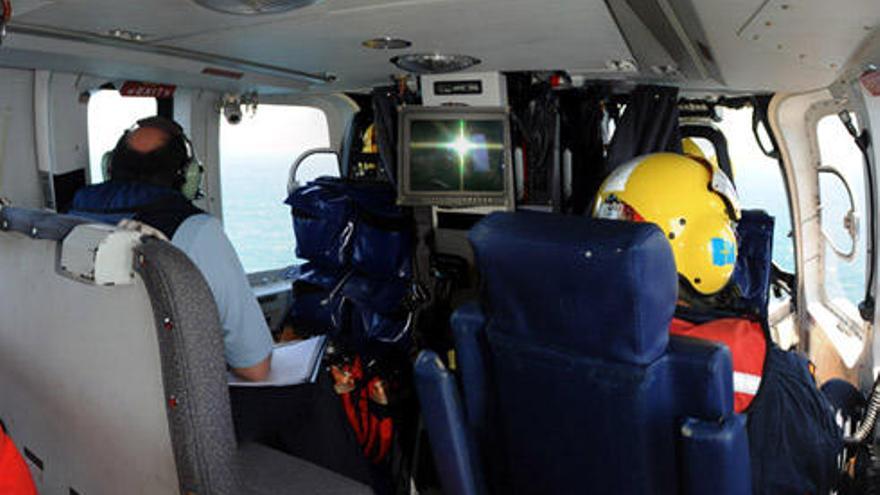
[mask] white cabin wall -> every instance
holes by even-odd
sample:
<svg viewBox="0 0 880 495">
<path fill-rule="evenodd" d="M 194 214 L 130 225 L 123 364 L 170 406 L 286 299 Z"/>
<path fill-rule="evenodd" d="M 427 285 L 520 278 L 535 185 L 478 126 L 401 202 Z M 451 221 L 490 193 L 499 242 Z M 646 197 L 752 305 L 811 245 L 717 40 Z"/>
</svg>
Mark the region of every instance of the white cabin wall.
<svg viewBox="0 0 880 495">
<path fill-rule="evenodd" d="M 88 135 L 88 108 L 87 99 L 80 99 L 80 92 L 77 87 L 78 75 L 56 72 L 51 74 L 50 87 L 50 106 L 52 130 L 52 151 L 55 174 L 62 174 L 81 169 L 88 170 L 89 164 Z"/>
<path fill-rule="evenodd" d="M 806 116 L 812 105 L 831 98 L 829 91 L 822 90 L 814 92 L 797 94 L 779 94 L 772 100 L 769 111 L 773 132 L 778 138 L 792 202 L 796 253 L 796 272 L 798 276 L 797 299 L 799 303 L 822 300 L 821 285 L 824 278 L 823 274 L 821 233 L 818 190 L 818 177 L 815 170 L 818 165 L 818 150 L 813 149 L 810 139 L 809 121 Z M 806 311 L 799 311 L 800 346 L 802 351 L 808 351 L 809 333 L 816 328 Z"/>
<path fill-rule="evenodd" d="M 8 199 L 16 206 L 37 208 L 43 206 L 43 198 L 38 178 L 35 153 L 33 92 L 34 84 L 34 71 L 0 68 L 0 196 Z"/>
<path fill-rule="evenodd" d="M 175 92 L 174 111 L 174 119 L 181 124 L 190 138 L 196 153 L 204 167 L 204 174 L 202 188 L 205 197 L 195 202 L 197 206 L 217 217 L 222 219 L 222 206 L 219 157 L 219 134 L 220 116 L 217 105 L 221 97 L 220 93 L 200 89 L 180 88 Z"/>
<path fill-rule="evenodd" d="M 16 206 L 39 208 L 47 205 L 38 169 L 38 145 L 41 150 L 41 166 L 57 175 L 88 167 L 87 103 L 79 99 L 80 91 L 76 88 L 77 76 L 73 74 L 40 72 L 25 70 L 0 68 L 0 195 L 8 199 Z M 42 125 L 44 139 L 37 140 L 37 124 Z"/>
</svg>

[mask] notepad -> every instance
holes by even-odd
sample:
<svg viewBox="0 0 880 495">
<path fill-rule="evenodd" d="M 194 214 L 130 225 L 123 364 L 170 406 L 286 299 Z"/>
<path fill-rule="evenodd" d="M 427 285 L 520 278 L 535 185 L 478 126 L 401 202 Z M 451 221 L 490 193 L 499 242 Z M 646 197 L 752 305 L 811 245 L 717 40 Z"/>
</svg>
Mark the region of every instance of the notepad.
<svg viewBox="0 0 880 495">
<path fill-rule="evenodd" d="M 318 336 L 306 340 L 278 345 L 273 348 L 270 373 L 266 381 L 256 382 L 246 381 L 230 372 L 228 380 L 230 386 L 247 387 L 280 387 L 315 382 L 319 373 L 321 360 L 326 344 L 326 336 Z"/>
</svg>

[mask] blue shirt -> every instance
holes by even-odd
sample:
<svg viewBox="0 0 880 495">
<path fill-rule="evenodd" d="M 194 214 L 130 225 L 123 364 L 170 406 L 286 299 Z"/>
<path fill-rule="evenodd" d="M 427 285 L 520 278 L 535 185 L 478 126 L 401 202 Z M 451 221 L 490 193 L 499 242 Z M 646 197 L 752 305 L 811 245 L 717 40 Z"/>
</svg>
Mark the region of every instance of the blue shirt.
<svg viewBox="0 0 880 495">
<path fill-rule="evenodd" d="M 224 335 L 226 361 L 232 368 L 246 368 L 261 363 L 272 351 L 273 341 L 263 314 L 255 298 L 237 254 L 226 235 L 219 220 L 207 214 L 197 214 L 186 219 L 177 229 L 171 241 L 173 245 L 182 250 L 200 270 L 212 292 L 217 306 Z"/>
</svg>

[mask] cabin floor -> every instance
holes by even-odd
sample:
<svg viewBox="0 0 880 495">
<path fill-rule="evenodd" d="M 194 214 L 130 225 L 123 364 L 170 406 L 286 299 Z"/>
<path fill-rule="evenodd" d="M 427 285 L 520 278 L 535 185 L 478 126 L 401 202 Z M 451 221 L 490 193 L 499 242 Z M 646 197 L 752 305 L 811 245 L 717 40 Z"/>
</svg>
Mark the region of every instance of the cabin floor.
<svg viewBox="0 0 880 495">
<path fill-rule="evenodd" d="M 810 358 L 816 368 L 815 375 L 818 384 L 820 385 L 831 379 L 836 378 L 842 379 L 848 381 L 858 388 L 859 384 L 858 377 L 859 371 L 857 367 L 852 368 L 848 368 L 843 361 L 830 340 L 821 329 L 815 328 L 809 334 L 809 340 Z"/>
</svg>

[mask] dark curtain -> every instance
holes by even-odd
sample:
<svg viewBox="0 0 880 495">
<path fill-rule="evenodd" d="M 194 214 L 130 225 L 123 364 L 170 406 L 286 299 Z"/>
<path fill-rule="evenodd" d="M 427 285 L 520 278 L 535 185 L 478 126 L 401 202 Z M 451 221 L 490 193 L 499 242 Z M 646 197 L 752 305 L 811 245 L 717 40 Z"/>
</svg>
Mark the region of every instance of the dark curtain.
<svg viewBox="0 0 880 495">
<path fill-rule="evenodd" d="M 396 159 L 397 153 L 397 98 L 393 88 L 376 88 L 373 92 L 372 103 L 376 138 L 382 165 L 390 182 L 396 185 L 397 170 L 397 163 Z"/>
<path fill-rule="evenodd" d="M 587 212 L 592 198 L 598 190 L 605 175 L 603 142 L 602 137 L 603 102 L 607 89 L 602 87 L 594 87 L 584 90 L 566 90 L 558 93 L 561 121 L 560 137 L 563 150 L 568 149 L 572 155 L 571 179 L 572 183 L 571 196 L 563 206 L 563 210 L 573 214 L 580 215 Z"/>
<path fill-rule="evenodd" d="M 556 95 L 548 83 L 533 84 L 531 73 L 511 73 L 507 78 L 509 100 L 511 108 L 513 146 L 522 148 L 524 152 L 524 193 L 525 203 L 546 205 L 554 199 L 554 158 L 554 144 L 558 106 Z"/>
<path fill-rule="evenodd" d="M 358 105 L 359 109 L 352 119 L 345 131 L 342 140 L 340 163 L 341 167 L 342 177 L 351 177 L 357 158 L 354 153 L 361 150 L 363 143 L 362 135 L 364 131 L 373 121 L 372 100 L 372 96 L 365 94 L 347 93 L 346 95 L 354 101 Z"/>
<path fill-rule="evenodd" d="M 404 104 L 416 104 L 420 103 L 417 97 L 409 92 L 400 96 L 397 89 L 393 87 L 382 87 L 373 89 L 372 96 L 372 106 L 376 135 L 376 139 L 382 164 L 391 183 L 397 185 L 397 148 L 398 132 L 397 128 L 398 118 L 397 108 Z"/>
<path fill-rule="evenodd" d="M 606 164 L 606 173 L 610 173 L 614 168 L 634 157 L 649 153 L 665 151 L 682 153 L 679 129 L 678 88 L 654 86 L 638 86 L 631 94 L 622 115 L 617 123 L 615 133 L 609 146 Z"/>
</svg>

